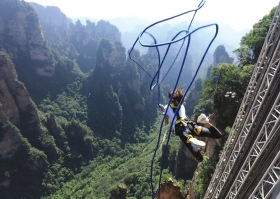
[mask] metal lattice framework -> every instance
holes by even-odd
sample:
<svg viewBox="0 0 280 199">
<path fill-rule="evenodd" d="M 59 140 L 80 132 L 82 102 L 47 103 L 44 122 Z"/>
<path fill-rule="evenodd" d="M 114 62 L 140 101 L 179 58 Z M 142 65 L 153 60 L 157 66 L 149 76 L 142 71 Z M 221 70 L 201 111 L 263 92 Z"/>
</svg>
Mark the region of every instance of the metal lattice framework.
<svg viewBox="0 0 280 199">
<path fill-rule="evenodd" d="M 274 159 L 269 168 L 256 187 L 252 193 L 249 198 L 256 199 L 268 198 L 271 194 L 273 189 L 275 186 L 278 181 L 279 183 L 280 169 L 280 150 L 277 155 Z"/>
<path fill-rule="evenodd" d="M 255 170 L 251 169 L 254 168 L 259 161 L 264 150 L 268 147 L 268 142 L 269 144 L 272 139 L 275 139 L 275 135 L 280 132 L 279 131 L 280 119 L 280 93 L 279 93 L 274 105 L 262 128 L 257 137 L 241 169 L 237 175 L 234 182 L 231 187 L 231 188 L 226 197 L 226 198 L 230 198 L 232 199 L 240 197 L 237 195 L 241 188 L 246 185 L 245 181 L 248 176 Z"/>
<path fill-rule="evenodd" d="M 280 115 L 279 92 L 280 80 L 279 76 L 280 64 L 280 26 L 279 22 L 280 4 L 279 4 L 268 32 L 259 57 L 243 99 L 236 118 L 225 146 L 204 198 L 240 198 L 241 191 L 249 189 L 243 185 L 248 177 L 252 178 L 253 174 L 257 170 L 256 166 L 259 161 L 263 161 L 265 154 L 263 152 L 266 147 L 276 135 L 279 135 L 279 119 Z M 279 150 L 279 145 L 277 145 L 275 150 Z"/>
</svg>

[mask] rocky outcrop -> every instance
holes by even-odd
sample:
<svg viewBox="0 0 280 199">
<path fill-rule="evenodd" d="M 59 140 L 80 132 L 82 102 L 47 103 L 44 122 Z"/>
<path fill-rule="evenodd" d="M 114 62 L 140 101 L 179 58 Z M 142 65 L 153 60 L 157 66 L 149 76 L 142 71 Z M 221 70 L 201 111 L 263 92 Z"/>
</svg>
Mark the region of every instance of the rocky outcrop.
<svg viewBox="0 0 280 199">
<path fill-rule="evenodd" d="M 106 67 L 106 63 L 110 68 L 109 73 L 112 78 L 116 76 L 116 72 L 125 68 L 125 64 L 126 60 L 125 51 L 124 47 L 118 42 L 115 42 L 114 45 L 109 45 L 105 43 L 108 43 L 104 41 L 102 44 L 102 48 L 100 48 L 99 57 L 99 59 L 103 62 L 98 65 L 102 68 Z"/>
<path fill-rule="evenodd" d="M 26 166 L 30 169 L 37 170 L 46 166 L 47 162 L 46 155 L 41 151 L 31 146 L 28 141 L 23 135 L 27 135 L 35 138 L 31 143 L 38 146 L 38 141 L 36 138 L 37 134 L 40 130 L 39 126 L 40 122 L 36 108 L 23 84 L 18 81 L 16 71 L 12 62 L 7 54 L 0 52 L 0 160 L 12 159 L 18 155 L 27 162 Z M 8 187 L 12 178 L 6 177 L 1 179 L 0 186 Z M 25 166 L 21 165 L 21 169 Z"/>
<path fill-rule="evenodd" d="M 126 186 L 124 185 L 118 185 L 117 187 L 110 191 L 110 199 L 126 199 L 127 197 L 127 195 L 128 191 Z"/>
<path fill-rule="evenodd" d="M 101 38 L 105 38 L 111 41 L 112 42 L 121 42 L 121 34 L 117 27 L 111 24 L 107 21 L 103 20 L 100 20 L 96 25 L 96 34 Z"/>
<path fill-rule="evenodd" d="M 227 63 L 232 64 L 234 59 L 235 58 L 229 57 L 229 55 L 226 51 L 224 45 L 221 45 L 216 48 L 213 57 L 214 55 L 213 67 L 215 67 L 222 63 Z"/>
<path fill-rule="evenodd" d="M 156 195 L 156 199 L 160 198 L 161 199 L 184 199 L 187 197 L 181 192 L 179 184 L 175 182 L 170 179 L 168 181 L 161 184 L 160 191 L 160 196 L 159 198 L 159 194 L 157 189 Z"/>
<path fill-rule="evenodd" d="M 62 12 L 61 12 L 60 8 L 53 6 L 46 6 L 46 7 L 36 3 L 32 2 L 30 2 L 30 4 L 36 11 L 38 15 L 40 21 L 42 25 L 43 33 L 44 31 L 44 36 L 47 42 L 48 46 L 50 46 L 58 49 L 61 54 L 66 56 L 70 58 L 71 59 L 77 59 L 78 55 L 78 53 L 73 45 L 70 41 L 69 34 L 70 24 L 72 24 L 71 28 L 72 26 L 73 28 L 73 23 L 71 19 L 67 18 L 67 16 Z"/>
<path fill-rule="evenodd" d="M 21 147 L 19 132 L 19 128 L 23 125 L 28 126 L 28 123 L 32 124 L 37 123 L 38 125 L 39 120 L 36 108 L 32 102 L 29 94 L 22 83 L 17 80 L 17 75 L 12 62 L 9 58 L 7 54 L 0 53 L 0 117 L 1 131 L 2 139 L 0 139 L 0 154 L 2 158 L 12 157 L 17 150 L 20 145 Z M 22 121 L 27 119 L 25 117 L 24 119 L 22 114 L 26 112 L 28 111 L 30 117 L 28 121 Z"/>
<path fill-rule="evenodd" d="M 22 144 L 19 132 L 16 128 L 11 128 L 13 127 L 7 124 L 5 125 L 1 125 L 0 128 L 1 133 L 0 138 L 1 136 L 0 143 L 0 155 L 2 159 L 5 159 L 13 157 L 13 155 L 17 152 L 19 148 Z M 2 117 L 6 115 L 0 114 L 0 117 Z"/>
<path fill-rule="evenodd" d="M 66 34 L 69 28 L 70 23 L 72 23 L 72 20 L 68 18 L 67 17 L 63 12 L 61 12 L 60 8 L 53 6 L 46 6 L 46 7 L 36 3 L 33 2 L 29 4 L 34 8 L 37 13 L 43 28 L 45 38 L 50 46 L 55 45 L 53 44 L 62 45 L 66 44 L 69 42 L 69 38 Z"/>
<path fill-rule="evenodd" d="M 36 71 L 37 75 L 50 76 L 54 75 L 55 69 L 52 62 L 50 56 L 50 51 L 47 46 L 45 41 L 43 32 L 37 15 L 33 8 L 27 3 L 23 1 L 0 1 L 0 51 L 6 52 L 14 62 L 20 62 L 30 60 L 37 63 L 32 69 Z"/>
<path fill-rule="evenodd" d="M 100 42 L 104 38 L 110 40 L 112 43 L 117 42 L 121 42 L 121 34 L 117 27 L 113 25 L 106 21 L 102 20 L 96 23 L 88 20 L 86 22 L 86 26 L 82 24 L 79 20 L 74 23 L 57 7 L 51 6 L 43 6 L 36 3 L 30 3 L 36 11 L 41 22 L 45 37 L 49 46 L 56 48 L 61 54 L 66 56 L 72 59 L 76 59 L 82 71 L 87 72 L 94 68 L 95 68 L 96 52 Z M 109 58 L 113 58 L 116 56 L 112 56 Z"/>
<path fill-rule="evenodd" d="M 77 21 L 75 25 L 71 25 L 68 33 L 70 41 L 79 54 L 77 61 L 82 71 L 87 72 L 95 68 L 96 57 L 97 49 L 102 39 L 106 39 L 113 43 L 117 42 L 120 43 L 121 41 L 121 34 L 119 30 L 113 25 L 106 21 L 102 20 L 96 23 L 87 20 L 86 26 L 82 25 L 80 21 Z M 113 59 L 121 54 L 113 54 L 107 58 Z M 114 67 L 118 63 L 111 60 L 110 64 Z M 112 53 L 117 52 L 116 50 Z M 123 48 L 120 44 L 119 46 Z M 124 58 L 125 61 L 125 55 Z"/>
<path fill-rule="evenodd" d="M 12 156 L 17 150 L 21 144 L 18 131 L 16 131 L 12 128 L 8 127 L 8 125 L 3 124 L 11 123 L 17 126 L 21 125 L 20 124 L 20 118 L 19 109 L 14 99 L 10 89 L 13 81 L 15 81 L 15 71 L 12 65 L 7 56 L 2 53 L 0 56 L 0 124 L 1 128 L 0 141 L 0 154 L 2 158 L 8 158 Z"/>
</svg>

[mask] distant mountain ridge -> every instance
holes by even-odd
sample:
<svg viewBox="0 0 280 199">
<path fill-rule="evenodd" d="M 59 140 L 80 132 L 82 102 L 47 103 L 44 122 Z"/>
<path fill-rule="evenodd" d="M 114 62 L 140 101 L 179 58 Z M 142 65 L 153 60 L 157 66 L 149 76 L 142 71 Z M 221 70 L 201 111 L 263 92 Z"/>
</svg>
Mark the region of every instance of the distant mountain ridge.
<svg viewBox="0 0 280 199">
<path fill-rule="evenodd" d="M 200 70 L 197 77 L 205 78 L 209 66 L 213 63 L 214 59 L 214 53 L 217 47 L 223 45 L 229 55 L 229 56 L 233 58 L 233 63 L 237 62 L 236 54 L 232 52 L 239 47 L 240 40 L 250 29 L 245 29 L 240 31 L 234 30 L 229 24 L 225 24 L 221 22 L 217 22 L 218 26 L 218 32 L 217 36 L 213 42 L 203 62 Z M 183 76 L 187 77 L 188 80 L 195 71 L 199 63 L 203 53 L 214 35 L 214 26 L 209 27 L 201 29 L 192 35 L 190 48 L 188 54 L 185 68 L 190 68 L 191 74 L 187 71 L 182 71 L 184 72 Z M 107 21 L 111 24 L 115 25 L 119 29 L 121 33 L 121 41 L 127 52 L 131 48 L 141 32 L 147 27 L 156 21 L 149 21 L 137 18 L 138 17 L 128 17 L 126 18 L 120 18 L 108 19 Z M 166 23 L 157 25 L 147 31 L 154 35 L 158 42 L 163 42 L 170 41 L 173 36 L 180 31 L 189 28 L 187 27 L 188 23 L 186 22 L 177 22 L 179 23 L 170 24 Z M 196 28 L 210 24 L 213 24 L 213 21 L 207 20 L 209 21 L 194 21 L 192 26 L 192 30 L 196 29 Z M 141 47 L 138 43 L 135 47 L 142 55 L 148 53 L 148 48 Z M 80 19 L 74 18 L 73 21 L 79 20 L 80 23 L 88 23 L 85 21 L 98 21 L 98 19 L 84 18 Z M 143 35 L 143 41 L 147 43 L 152 42 L 148 40 Z M 173 79 L 177 77 L 171 74 L 170 74 L 168 80 Z M 179 48 L 173 50 L 174 57 Z M 172 84 L 169 80 L 166 84 Z M 166 63 L 170 63 L 167 60 Z M 177 74 L 174 70 L 172 71 Z"/>
<path fill-rule="evenodd" d="M 157 21 L 150 21 L 139 18 L 135 16 L 133 17 L 124 17 L 109 19 L 102 19 L 109 22 L 114 25 L 119 29 L 122 34 L 122 41 L 124 46 L 128 49 L 133 45 L 133 43 L 140 33 L 142 31 L 148 26 Z M 231 27 L 230 24 L 226 24 L 222 22 L 216 21 L 219 27 L 219 31 L 218 35 L 213 44 L 213 48 L 210 49 L 210 53 L 214 53 L 216 47 L 220 45 L 224 45 L 228 52 L 231 57 L 237 57 L 231 52 L 237 48 L 238 48 L 240 40 L 250 29 L 236 30 Z M 160 29 L 161 33 L 167 32 L 167 30 L 171 30 L 178 27 L 182 28 L 183 27 L 185 28 L 187 23 L 185 22 L 171 23 L 173 24 L 167 22 L 165 25 L 160 25 L 162 29 Z M 82 24 L 86 24 L 86 20 L 97 22 L 101 19 L 87 18 L 71 18 L 73 22 L 80 20 Z M 193 26 L 197 27 L 213 23 L 214 22 L 209 20 L 207 21 L 194 21 Z"/>
</svg>

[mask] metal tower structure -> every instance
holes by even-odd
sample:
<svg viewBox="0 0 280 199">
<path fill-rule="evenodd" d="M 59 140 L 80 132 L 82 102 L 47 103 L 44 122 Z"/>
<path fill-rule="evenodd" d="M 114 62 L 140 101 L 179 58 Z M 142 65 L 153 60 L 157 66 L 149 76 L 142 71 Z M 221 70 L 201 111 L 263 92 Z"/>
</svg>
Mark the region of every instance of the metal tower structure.
<svg viewBox="0 0 280 199">
<path fill-rule="evenodd" d="M 280 15 L 280 4 L 279 4 L 268 32 L 256 65 L 251 78 L 229 136 L 205 195 L 203 199 L 259 199 L 270 198 L 278 181 L 280 184 L 280 88 L 280 23 L 279 19 Z"/>
</svg>

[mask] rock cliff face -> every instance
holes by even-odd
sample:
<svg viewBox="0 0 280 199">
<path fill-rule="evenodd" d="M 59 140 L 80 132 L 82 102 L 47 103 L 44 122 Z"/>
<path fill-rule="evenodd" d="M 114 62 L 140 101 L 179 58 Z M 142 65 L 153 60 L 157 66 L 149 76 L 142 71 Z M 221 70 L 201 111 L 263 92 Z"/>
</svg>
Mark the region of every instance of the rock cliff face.
<svg viewBox="0 0 280 199">
<path fill-rule="evenodd" d="M 105 38 L 111 41 L 112 43 L 117 42 L 121 42 L 121 34 L 117 27 L 104 20 L 100 20 L 99 22 L 95 23 L 88 20 L 85 27 L 79 20 L 74 24 L 71 19 L 68 19 L 64 13 L 62 13 L 58 7 L 50 6 L 45 7 L 36 3 L 30 3 L 36 11 L 41 22 L 44 34 L 48 45 L 53 47 L 57 49 L 61 54 L 66 56 L 72 59 L 76 59 L 82 71 L 88 72 L 95 67 L 96 54 L 98 46 L 101 40 L 101 39 Z"/>
<path fill-rule="evenodd" d="M 33 124 L 39 124 L 39 120 L 36 108 L 32 102 L 29 94 L 22 83 L 17 80 L 17 75 L 12 62 L 6 53 L 0 53 L 0 127 L 1 132 L 0 137 L 0 157 L 5 159 L 6 158 L 10 158 L 17 152 L 18 148 L 22 145 L 21 136 L 19 133 L 22 126 L 28 126 L 28 124 Z M 29 117 L 28 121 L 24 117 L 24 113 L 28 112 L 30 117 Z M 26 129 L 34 132 L 33 125 Z"/>
<path fill-rule="evenodd" d="M 28 156 L 36 153 L 37 156 L 31 160 L 28 160 L 26 165 L 29 169 L 36 170 L 45 166 L 46 164 L 46 156 L 41 152 L 37 153 L 37 149 L 34 150 L 32 147 L 23 136 L 29 134 L 37 137 L 34 132 L 38 132 L 40 128 L 38 124 L 40 123 L 36 107 L 32 101 L 28 92 L 23 84 L 18 81 L 14 65 L 7 54 L 0 52 L 0 160 L 4 161 L 8 159 L 11 161 L 17 156 L 24 156 L 28 158 Z M 9 186 L 11 179 L 10 177 L 0 178 L 0 185 L 7 187 Z M 36 139 L 33 144 L 36 145 Z"/>
<path fill-rule="evenodd" d="M 185 199 L 186 197 L 180 190 L 180 186 L 174 182 L 170 179 L 170 180 L 166 182 L 161 184 L 160 190 L 160 199 Z M 158 199 L 159 198 L 158 195 L 159 195 L 157 190 L 156 195 L 156 199 Z"/>
<path fill-rule="evenodd" d="M 20 62 L 27 58 L 38 63 L 37 67 L 30 67 L 36 71 L 37 75 L 50 76 L 54 74 L 55 69 L 53 65 L 52 61 L 50 57 L 50 52 L 46 44 L 39 20 L 36 13 L 32 7 L 27 3 L 23 1 L 0 1 L 0 42 L 0 51 L 6 52 L 14 62 Z"/>
<path fill-rule="evenodd" d="M 30 3 L 30 5 L 34 8 L 37 13 L 43 28 L 45 38 L 50 46 L 54 45 L 55 44 L 61 45 L 66 44 L 69 42 L 69 38 L 67 36 L 67 32 L 69 28 L 70 23 L 72 23 L 71 19 L 68 19 L 67 16 L 63 13 L 61 11 L 58 7 L 52 6 L 46 6 L 46 7 L 36 3 Z"/>
<path fill-rule="evenodd" d="M 213 57 L 214 55 L 213 67 L 215 67 L 222 63 L 227 63 L 232 64 L 234 59 L 235 58 L 229 57 L 229 55 L 226 51 L 224 45 L 221 45 L 216 48 Z"/>
<path fill-rule="evenodd" d="M 121 34 L 117 28 L 108 22 L 101 20 L 95 24 L 95 23 L 88 20 L 86 26 L 82 25 L 80 21 L 77 21 L 75 25 L 71 24 L 68 32 L 69 40 L 69 45 L 73 45 L 73 46 L 78 53 L 77 61 L 82 71 L 87 72 L 95 68 L 96 56 L 97 50 L 100 43 L 102 39 L 107 39 L 113 43 L 117 42 L 121 43 Z"/>
</svg>

